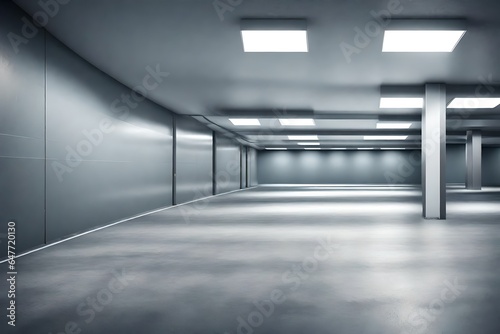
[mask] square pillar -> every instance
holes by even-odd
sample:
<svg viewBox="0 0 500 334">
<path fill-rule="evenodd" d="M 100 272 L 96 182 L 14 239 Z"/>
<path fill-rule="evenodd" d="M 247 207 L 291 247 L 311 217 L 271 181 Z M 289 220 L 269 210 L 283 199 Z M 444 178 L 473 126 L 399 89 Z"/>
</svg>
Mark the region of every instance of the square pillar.
<svg viewBox="0 0 500 334">
<path fill-rule="evenodd" d="M 480 190 L 482 186 L 482 137 L 480 131 L 475 130 L 473 131 L 467 131 L 466 152 L 466 166 L 467 170 L 466 179 L 466 188 L 473 190 Z"/>
<path fill-rule="evenodd" d="M 443 84 L 425 84 L 425 102 L 422 114 L 422 179 L 423 217 L 426 219 L 446 219 L 446 113 L 446 86 Z"/>
</svg>

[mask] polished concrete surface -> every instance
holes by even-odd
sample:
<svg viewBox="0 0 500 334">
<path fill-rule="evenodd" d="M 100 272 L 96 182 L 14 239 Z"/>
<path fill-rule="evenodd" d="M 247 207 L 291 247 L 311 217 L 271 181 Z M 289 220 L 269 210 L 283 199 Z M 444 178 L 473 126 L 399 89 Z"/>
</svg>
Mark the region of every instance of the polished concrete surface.
<svg viewBox="0 0 500 334">
<path fill-rule="evenodd" d="M 421 219 L 421 195 L 418 189 L 406 187 L 283 187 L 258 187 L 163 211 L 83 236 L 25 256 L 18 259 L 18 324 L 13 333 L 110 333 L 185 334 L 242 333 L 373 334 L 432 333 L 461 334 L 500 333 L 500 189 L 486 189 L 482 192 L 448 189 L 448 220 L 442 221 Z M 0 285 L 4 313 L 6 284 L 3 279 Z M 8 271 L 5 263 L 0 266 L 3 272 Z M 2 314 L 2 329 L 6 321 Z"/>
</svg>

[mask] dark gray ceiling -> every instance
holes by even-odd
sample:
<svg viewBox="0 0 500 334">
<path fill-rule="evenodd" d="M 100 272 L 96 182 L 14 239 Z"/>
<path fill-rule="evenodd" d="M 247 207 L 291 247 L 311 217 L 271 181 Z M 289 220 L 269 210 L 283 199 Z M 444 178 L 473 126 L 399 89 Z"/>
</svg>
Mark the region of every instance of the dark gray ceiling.
<svg viewBox="0 0 500 334">
<path fill-rule="evenodd" d="M 401 0 L 400 13 L 394 18 L 463 18 L 467 20 L 467 33 L 453 53 L 423 54 L 381 53 L 383 32 L 372 38 L 368 46 L 352 56 L 351 63 L 346 60 L 340 46 L 344 42 L 353 45 L 356 27 L 364 29 L 367 23 L 374 20 L 370 13 L 388 9 L 389 0 L 371 0 L 328 1 L 324 0 L 218 0 L 225 3 L 242 3 L 225 12 L 222 21 L 215 8 L 213 0 L 71 0 L 50 20 L 47 29 L 85 59 L 129 87 L 141 84 L 148 66 L 159 67 L 170 74 L 161 86 L 148 93 L 151 99 L 175 112 L 192 115 L 217 116 L 252 113 L 267 116 L 272 109 L 309 111 L 319 116 L 354 115 L 419 115 L 419 110 L 380 111 L 378 107 L 381 85 L 422 85 L 427 82 L 439 82 L 458 85 L 480 85 L 485 77 L 500 81 L 500 2 L 496 0 Z M 240 19 L 249 17 L 268 18 L 305 18 L 308 23 L 309 53 L 297 54 L 274 54 L 244 53 L 239 29 Z M 13 0 L 31 15 L 42 9 L 36 0 Z"/>
</svg>

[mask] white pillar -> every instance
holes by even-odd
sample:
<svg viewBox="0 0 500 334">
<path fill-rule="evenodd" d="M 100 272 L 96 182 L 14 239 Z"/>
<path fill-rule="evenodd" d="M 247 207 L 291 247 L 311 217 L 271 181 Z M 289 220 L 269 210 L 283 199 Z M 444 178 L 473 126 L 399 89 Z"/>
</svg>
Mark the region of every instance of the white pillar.
<svg viewBox="0 0 500 334">
<path fill-rule="evenodd" d="M 467 170 L 466 183 L 466 189 L 480 190 L 482 186 L 482 137 L 480 131 L 467 131 L 466 152 L 466 166 Z"/>
<path fill-rule="evenodd" d="M 425 103 L 422 115 L 422 177 L 423 217 L 426 219 L 446 219 L 446 131 L 446 86 L 443 84 L 425 84 Z"/>
</svg>

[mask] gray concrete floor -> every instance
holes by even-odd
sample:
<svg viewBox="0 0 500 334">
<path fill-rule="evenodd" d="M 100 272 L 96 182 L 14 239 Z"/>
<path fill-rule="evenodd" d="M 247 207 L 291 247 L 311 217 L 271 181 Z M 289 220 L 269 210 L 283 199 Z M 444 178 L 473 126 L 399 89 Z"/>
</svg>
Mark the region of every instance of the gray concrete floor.
<svg viewBox="0 0 500 334">
<path fill-rule="evenodd" d="M 448 193 L 448 219 L 444 221 L 426 221 L 421 218 L 421 198 L 419 189 L 403 187 L 311 187 L 264 187 L 222 196 L 157 213 L 80 237 L 18 259 L 18 324 L 15 333 L 149 333 L 153 334 L 180 333 L 267 333 L 308 334 L 339 333 L 373 334 L 434 333 L 465 334 L 500 333 L 500 189 L 488 189 L 477 193 L 452 188 Z M 3 279 L 0 283 L 3 313 L 6 287 Z M 2 329 L 6 319 L 2 314 Z"/>
</svg>

